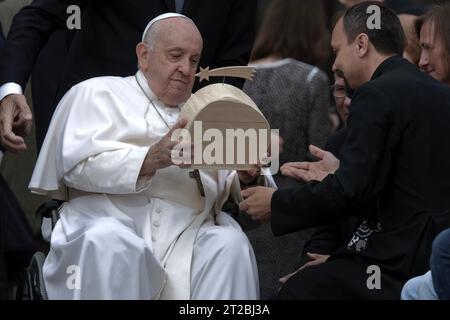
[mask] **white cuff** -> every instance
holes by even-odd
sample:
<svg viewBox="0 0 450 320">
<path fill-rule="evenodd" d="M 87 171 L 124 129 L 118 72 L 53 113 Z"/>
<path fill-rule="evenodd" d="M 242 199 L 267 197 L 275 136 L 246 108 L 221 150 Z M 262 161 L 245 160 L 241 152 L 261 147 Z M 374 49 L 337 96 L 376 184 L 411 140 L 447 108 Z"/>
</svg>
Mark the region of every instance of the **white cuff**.
<svg viewBox="0 0 450 320">
<path fill-rule="evenodd" d="M 22 88 L 19 84 L 12 82 L 8 82 L 10 83 L 6 83 L 1 86 L 0 87 L 0 101 L 7 96 L 11 94 L 23 94 L 23 92 Z"/>
<path fill-rule="evenodd" d="M 265 179 L 264 180 L 264 186 L 267 187 L 271 188 L 278 189 L 278 186 L 277 186 L 272 174 L 270 170 L 270 168 L 262 168 L 261 171 L 261 175 L 263 175 Z"/>
<path fill-rule="evenodd" d="M 139 193 L 149 188 L 152 183 L 153 176 L 146 176 L 148 175 L 138 176 L 141 170 L 147 154 L 150 147 L 136 147 L 132 152 L 134 158 L 139 165 L 133 165 L 131 170 L 132 174 L 131 177 L 131 181 L 135 181 L 135 193 Z"/>
</svg>

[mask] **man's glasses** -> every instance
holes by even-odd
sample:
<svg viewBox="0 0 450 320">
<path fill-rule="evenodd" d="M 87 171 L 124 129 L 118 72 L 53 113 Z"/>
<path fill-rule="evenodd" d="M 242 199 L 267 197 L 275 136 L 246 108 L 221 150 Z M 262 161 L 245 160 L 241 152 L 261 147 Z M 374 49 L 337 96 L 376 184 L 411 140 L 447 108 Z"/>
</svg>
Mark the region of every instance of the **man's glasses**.
<svg viewBox="0 0 450 320">
<path fill-rule="evenodd" d="M 344 86 L 334 84 L 330 86 L 330 91 L 331 95 L 335 98 L 345 98 L 347 97 L 346 93 L 345 88 Z"/>
<path fill-rule="evenodd" d="M 354 92 L 354 91 L 349 85 L 347 80 L 343 74 L 340 70 L 336 70 L 336 75 L 344 81 L 344 86 L 340 86 L 335 84 L 331 86 L 332 94 L 334 97 L 339 98 L 343 98 L 347 97 L 351 99 Z"/>
</svg>

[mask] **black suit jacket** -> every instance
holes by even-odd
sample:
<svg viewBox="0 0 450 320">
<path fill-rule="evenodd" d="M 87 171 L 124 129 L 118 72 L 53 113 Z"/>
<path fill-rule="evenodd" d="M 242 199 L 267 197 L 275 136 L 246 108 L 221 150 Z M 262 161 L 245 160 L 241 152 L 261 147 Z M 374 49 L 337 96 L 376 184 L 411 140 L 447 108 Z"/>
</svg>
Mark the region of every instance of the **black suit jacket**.
<svg viewBox="0 0 450 320">
<path fill-rule="evenodd" d="M 0 51 L 1 51 L 5 43 L 5 40 L 2 27 L 0 23 Z"/>
<path fill-rule="evenodd" d="M 360 252 L 343 249 L 341 254 L 351 254 L 365 264 L 375 264 L 405 279 L 423 273 L 427 270 L 432 240 L 440 230 L 450 227 L 450 144 L 447 138 L 450 134 L 450 88 L 419 71 L 416 67 L 400 57 L 394 56 L 382 63 L 373 75 L 372 80 L 359 88 L 354 94 L 348 122 L 347 137 L 343 147 L 340 168 L 321 182 L 312 182 L 301 188 L 274 192 L 272 200 L 272 231 L 278 235 L 310 227 L 339 222 L 355 213 L 377 219 L 383 230 L 371 236 L 365 250 Z"/>
<path fill-rule="evenodd" d="M 31 88 L 35 124 L 37 145 L 39 150 L 44 140 L 47 129 L 51 120 L 54 105 L 60 81 L 63 75 L 65 63 L 68 51 L 69 51 L 74 32 L 59 30 L 51 35 L 46 45 L 41 51 L 32 71 Z"/>
</svg>

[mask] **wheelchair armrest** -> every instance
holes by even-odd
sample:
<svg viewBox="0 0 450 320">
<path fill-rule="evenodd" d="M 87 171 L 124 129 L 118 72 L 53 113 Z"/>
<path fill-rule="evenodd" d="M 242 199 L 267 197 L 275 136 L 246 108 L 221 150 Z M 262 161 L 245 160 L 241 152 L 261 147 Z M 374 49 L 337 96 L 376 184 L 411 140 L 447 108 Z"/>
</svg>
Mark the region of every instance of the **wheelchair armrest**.
<svg viewBox="0 0 450 320">
<path fill-rule="evenodd" d="M 62 202 L 54 200 L 51 200 L 44 203 L 37 209 L 36 214 L 41 220 L 41 222 L 42 222 L 44 218 L 51 219 L 52 230 L 53 229 L 59 219 L 59 207 L 61 206 Z"/>
</svg>

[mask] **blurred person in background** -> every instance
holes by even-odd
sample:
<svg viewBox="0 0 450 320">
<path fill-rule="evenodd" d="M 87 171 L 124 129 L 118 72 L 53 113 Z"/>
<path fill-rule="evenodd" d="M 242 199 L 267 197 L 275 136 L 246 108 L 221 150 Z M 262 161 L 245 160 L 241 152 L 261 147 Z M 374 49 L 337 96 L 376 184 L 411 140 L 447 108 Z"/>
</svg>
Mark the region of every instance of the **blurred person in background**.
<svg viewBox="0 0 450 320">
<path fill-rule="evenodd" d="M 446 4 L 433 6 L 428 12 L 416 20 L 416 33 L 419 38 L 422 49 L 419 65 L 421 69 L 435 79 L 444 83 L 450 86 L 450 23 L 448 19 L 450 16 L 450 3 Z M 401 295 L 402 300 L 423 300 L 450 299 L 450 228 L 440 234 L 434 241 L 430 261 L 430 271 L 420 276 L 410 279 L 403 288 Z"/>
<path fill-rule="evenodd" d="M 309 240 L 305 244 L 299 269 L 281 278 L 280 281 L 283 284 L 292 276 L 305 268 L 326 262 L 332 253 L 340 247 L 347 245 L 359 223 L 359 218 L 355 217 L 350 218 L 337 224 L 327 225 L 316 229 Z M 337 158 L 341 159 L 341 149 L 345 141 L 347 133 L 346 123 L 350 111 L 351 99 L 348 84 L 341 72 L 334 72 L 334 83 L 331 87 L 337 113 L 343 125 L 338 131 L 331 135 L 327 142 L 325 149 L 330 152 Z M 285 164 L 281 169 L 282 174 L 298 180 L 303 181 L 298 168 L 298 162 Z"/>
<path fill-rule="evenodd" d="M 320 69 L 327 60 L 329 49 L 329 36 L 325 12 L 321 1 L 313 0 L 275 0 L 270 3 L 255 42 L 250 62 L 257 70 L 255 80 L 245 82 L 243 89 L 256 103 L 269 122 L 271 128 L 280 130 L 280 135 L 284 142 L 280 158 L 280 164 L 293 161 L 313 159 L 308 150 L 309 143 L 324 147 L 329 134 L 328 112 L 330 105 L 328 76 Z M 281 237 L 273 237 L 268 224 L 263 224 L 247 232 L 255 251 L 257 258 L 260 277 L 261 299 L 273 297 L 277 291 L 279 278 L 295 268 L 300 258 L 302 245 L 307 238 L 307 233 L 301 232 Z M 302 183 L 278 173 L 274 178 L 279 188 L 286 188 Z"/>
<path fill-rule="evenodd" d="M 329 134 L 328 109 L 330 105 L 329 96 L 329 84 L 327 76 L 319 67 L 323 65 L 329 54 L 329 34 L 326 28 L 326 21 L 323 6 L 320 1 L 310 0 L 297 1 L 293 0 L 273 0 L 268 9 L 254 46 L 250 63 L 257 68 L 255 80 L 246 82 L 243 89 L 255 102 L 267 119 L 271 127 L 280 130 L 280 135 L 284 142 L 283 149 L 280 155 L 280 164 L 293 161 L 303 161 L 307 159 L 312 159 L 308 151 L 308 145 L 313 144 L 324 147 Z M 280 188 L 288 187 L 296 182 L 280 175 L 275 175 L 275 180 Z"/>
<path fill-rule="evenodd" d="M 419 66 L 421 69 L 435 79 L 444 83 L 450 86 L 450 24 L 449 20 L 450 14 L 450 3 L 442 5 L 437 5 L 433 7 L 424 15 L 416 20 L 416 33 L 419 37 L 422 50 Z"/>
</svg>

